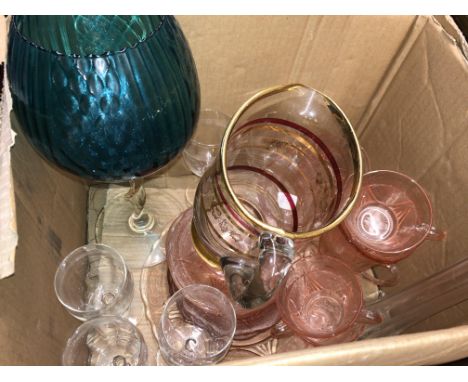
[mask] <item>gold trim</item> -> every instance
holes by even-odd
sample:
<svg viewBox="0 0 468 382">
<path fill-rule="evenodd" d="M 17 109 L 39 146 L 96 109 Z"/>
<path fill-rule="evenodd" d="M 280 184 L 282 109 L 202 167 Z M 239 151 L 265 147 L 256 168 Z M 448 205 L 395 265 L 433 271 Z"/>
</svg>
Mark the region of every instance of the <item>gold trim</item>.
<svg viewBox="0 0 468 382">
<path fill-rule="evenodd" d="M 220 258 L 212 254 L 211 251 L 208 251 L 199 238 L 195 227 L 192 219 L 191 227 L 191 231 L 192 241 L 193 247 L 199 256 L 210 266 L 214 268 L 221 269 Z"/>
<path fill-rule="evenodd" d="M 236 112 L 233 116 L 223 137 L 221 144 L 221 159 L 222 179 L 238 213 L 245 219 L 252 222 L 262 230 L 274 233 L 292 239 L 305 239 L 318 236 L 334 228 L 340 224 L 350 212 L 357 200 L 362 181 L 362 158 L 358 139 L 350 122 L 344 113 L 332 99 L 317 90 L 298 83 L 295 84 L 283 85 L 267 88 L 257 93 L 244 103 Z M 251 105 L 260 100 L 275 94 L 287 91 L 291 91 L 298 87 L 318 93 L 334 107 L 341 115 L 344 119 L 347 128 L 345 132 L 356 147 L 357 158 L 354 158 L 354 166 L 358 168 L 358 176 L 354 182 L 351 195 L 351 199 L 348 204 L 338 217 L 331 223 L 319 229 L 306 232 L 291 232 L 266 224 L 255 217 L 244 207 L 235 194 L 227 176 L 227 149 L 228 141 L 235 126 L 240 118 Z"/>
</svg>

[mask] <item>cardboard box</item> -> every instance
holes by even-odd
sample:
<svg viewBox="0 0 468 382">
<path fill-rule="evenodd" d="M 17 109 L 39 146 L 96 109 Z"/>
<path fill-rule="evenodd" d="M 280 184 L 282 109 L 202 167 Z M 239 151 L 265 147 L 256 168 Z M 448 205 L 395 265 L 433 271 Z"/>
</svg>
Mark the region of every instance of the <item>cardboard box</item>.
<svg viewBox="0 0 468 382">
<path fill-rule="evenodd" d="M 435 213 L 435 224 L 448 230 L 448 240 L 442 244 L 424 243 L 412 257 L 400 263 L 401 280 L 398 286 L 387 291 L 392 293 L 455 262 L 468 254 L 467 224 L 468 220 L 468 174 L 464 160 L 468 155 L 468 70 L 466 41 L 450 18 L 444 16 L 338 17 L 296 16 L 179 16 L 179 21 L 190 43 L 200 76 L 203 107 L 210 107 L 231 114 L 256 91 L 277 84 L 302 82 L 327 94 L 337 102 L 350 119 L 371 159 L 373 169 L 395 169 L 410 175 L 423 185 L 431 195 Z M 52 285 L 53 274 L 61 258 L 86 241 L 86 189 L 84 183 L 61 173 L 44 163 L 20 135 L 12 152 L 17 204 L 19 242 L 15 276 L 0 281 L 0 301 L 5 308 L 0 314 L 0 364 L 58 364 L 65 339 L 77 325 L 61 308 L 55 298 Z M 249 359 L 236 364 L 324 364 L 328 365 L 439 364 L 468 356 L 468 326 L 463 326 L 468 316 L 468 301 L 414 326 L 411 334 Z M 173 175 L 181 169 L 176 165 L 167 170 Z"/>
</svg>

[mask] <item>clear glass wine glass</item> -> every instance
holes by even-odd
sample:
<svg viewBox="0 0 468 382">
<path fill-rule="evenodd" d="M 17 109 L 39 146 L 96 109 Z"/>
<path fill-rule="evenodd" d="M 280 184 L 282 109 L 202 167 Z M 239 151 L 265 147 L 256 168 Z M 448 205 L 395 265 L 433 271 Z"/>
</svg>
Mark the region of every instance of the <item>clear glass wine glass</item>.
<svg viewBox="0 0 468 382">
<path fill-rule="evenodd" d="M 125 319 L 114 316 L 104 316 L 87 321 L 80 325 L 68 340 L 64 351 L 62 355 L 62 364 L 65 366 L 141 366 L 147 364 L 147 349 L 146 344 L 141 333 L 132 323 Z"/>
<path fill-rule="evenodd" d="M 211 109 L 201 109 L 196 129 L 194 134 L 182 152 L 185 165 L 196 177 L 201 177 L 204 173 L 214 162 L 219 152 L 222 138 L 227 127 L 230 119 L 227 115 L 219 111 Z M 192 205 L 195 195 L 195 189 L 187 188 L 186 193 L 186 198 Z"/>
<path fill-rule="evenodd" d="M 55 292 L 58 299 L 71 315 L 80 320 L 84 321 L 104 315 L 124 315 L 129 309 L 133 298 L 134 286 L 132 277 L 122 256 L 110 247 L 102 244 L 89 244 L 76 249 L 63 259 L 56 272 L 54 282 Z"/>
<path fill-rule="evenodd" d="M 210 286 L 198 284 L 192 284 L 177 291 L 165 304 L 157 330 L 159 347 L 162 357 L 170 365 L 208 365 L 217 363 L 227 354 L 233 339 L 236 327 L 236 317 L 234 309 L 227 297 L 217 289 Z"/>
<path fill-rule="evenodd" d="M 183 151 L 183 156 L 185 164 L 192 173 L 199 177 L 213 164 L 215 159 L 219 152 L 222 138 L 230 120 L 228 116 L 219 111 L 210 109 L 202 109 L 200 114 L 195 132 Z"/>
</svg>

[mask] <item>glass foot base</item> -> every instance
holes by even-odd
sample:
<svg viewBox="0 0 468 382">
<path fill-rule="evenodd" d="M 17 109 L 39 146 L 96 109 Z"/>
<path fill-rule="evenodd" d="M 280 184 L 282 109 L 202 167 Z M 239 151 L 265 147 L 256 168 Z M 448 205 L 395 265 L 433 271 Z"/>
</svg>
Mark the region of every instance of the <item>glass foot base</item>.
<svg viewBox="0 0 468 382">
<path fill-rule="evenodd" d="M 109 188 L 106 204 L 99 215 L 96 224 L 96 242 L 108 245 L 113 248 L 123 256 L 130 269 L 139 269 L 143 266 L 149 254 L 153 253 L 156 246 L 167 223 L 168 209 L 184 210 L 186 206 L 180 202 L 166 190 L 156 189 L 146 189 L 147 195 L 143 213 L 137 218 L 132 217 L 134 206 L 126 197 L 129 188 Z"/>
<path fill-rule="evenodd" d="M 138 234 L 144 234 L 151 231 L 155 225 L 156 222 L 154 216 L 151 214 L 144 212 L 137 217 L 133 216 L 133 215 L 129 217 L 128 222 L 129 228 L 134 232 Z"/>
</svg>

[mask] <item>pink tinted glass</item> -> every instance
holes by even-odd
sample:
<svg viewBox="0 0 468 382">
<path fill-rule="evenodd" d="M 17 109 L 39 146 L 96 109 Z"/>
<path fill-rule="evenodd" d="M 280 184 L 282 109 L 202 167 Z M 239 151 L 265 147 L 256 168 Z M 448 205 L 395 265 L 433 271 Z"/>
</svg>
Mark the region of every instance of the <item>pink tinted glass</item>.
<svg viewBox="0 0 468 382">
<path fill-rule="evenodd" d="M 280 289 L 277 302 L 282 318 L 295 333 L 310 342 L 320 342 L 344 332 L 357 320 L 363 304 L 363 296 L 361 287 L 354 273 L 342 262 L 334 258 L 326 256 L 318 257 L 303 257 L 294 262 Z"/>
<path fill-rule="evenodd" d="M 229 297 L 229 294 L 222 270 L 211 266 L 200 257 L 196 252 L 193 246 L 190 231 L 190 224 L 193 214 L 193 209 L 188 209 L 175 220 L 168 232 L 166 242 L 167 262 L 171 279 L 174 285 L 175 289 L 180 289 L 191 284 L 202 284 L 209 285 L 221 291 Z M 279 321 L 280 317 L 275 302 L 274 298 L 265 304 L 255 309 L 244 309 L 243 307 L 231 300 L 234 306 L 236 312 L 237 324 L 235 336 L 235 340 L 242 340 L 253 337 L 268 330 Z"/>
<path fill-rule="evenodd" d="M 368 173 L 364 177 L 360 197 L 355 206 L 344 222 L 344 228 L 353 239 L 358 239 L 358 245 L 372 256 L 375 252 L 378 259 L 394 262 L 395 258 L 399 258 L 403 254 L 417 247 L 425 238 L 431 229 L 432 219 L 432 208 L 428 196 L 422 187 L 412 179 L 405 175 L 394 171 L 381 170 Z"/>
<path fill-rule="evenodd" d="M 445 235 L 432 227 L 432 208 L 428 196 L 422 187 L 411 178 L 401 173 L 385 170 L 380 170 L 364 174 L 360 196 L 350 214 L 340 226 L 322 236 L 320 242 L 320 248 L 321 252 L 338 257 L 350 265 L 355 271 L 363 271 L 377 264 L 393 264 L 409 256 L 426 238 L 437 239 L 442 239 Z"/>
<path fill-rule="evenodd" d="M 317 236 L 319 230 L 326 229 L 342 218 L 356 195 L 361 174 L 360 151 L 352 129 L 345 115 L 329 98 L 315 90 L 300 85 L 275 88 L 250 100 L 248 106 L 243 106 L 241 113 L 233 119 L 224 139 L 225 156 L 219 155 L 211 168 L 206 171 L 199 184 L 194 202 L 193 236 L 197 251 L 211 261 L 219 264 L 221 258 L 226 256 L 252 258 L 258 245 L 258 236 L 263 232 L 272 232 L 289 238 Z M 349 178 L 354 187 L 344 190 L 343 185 Z"/>
</svg>

